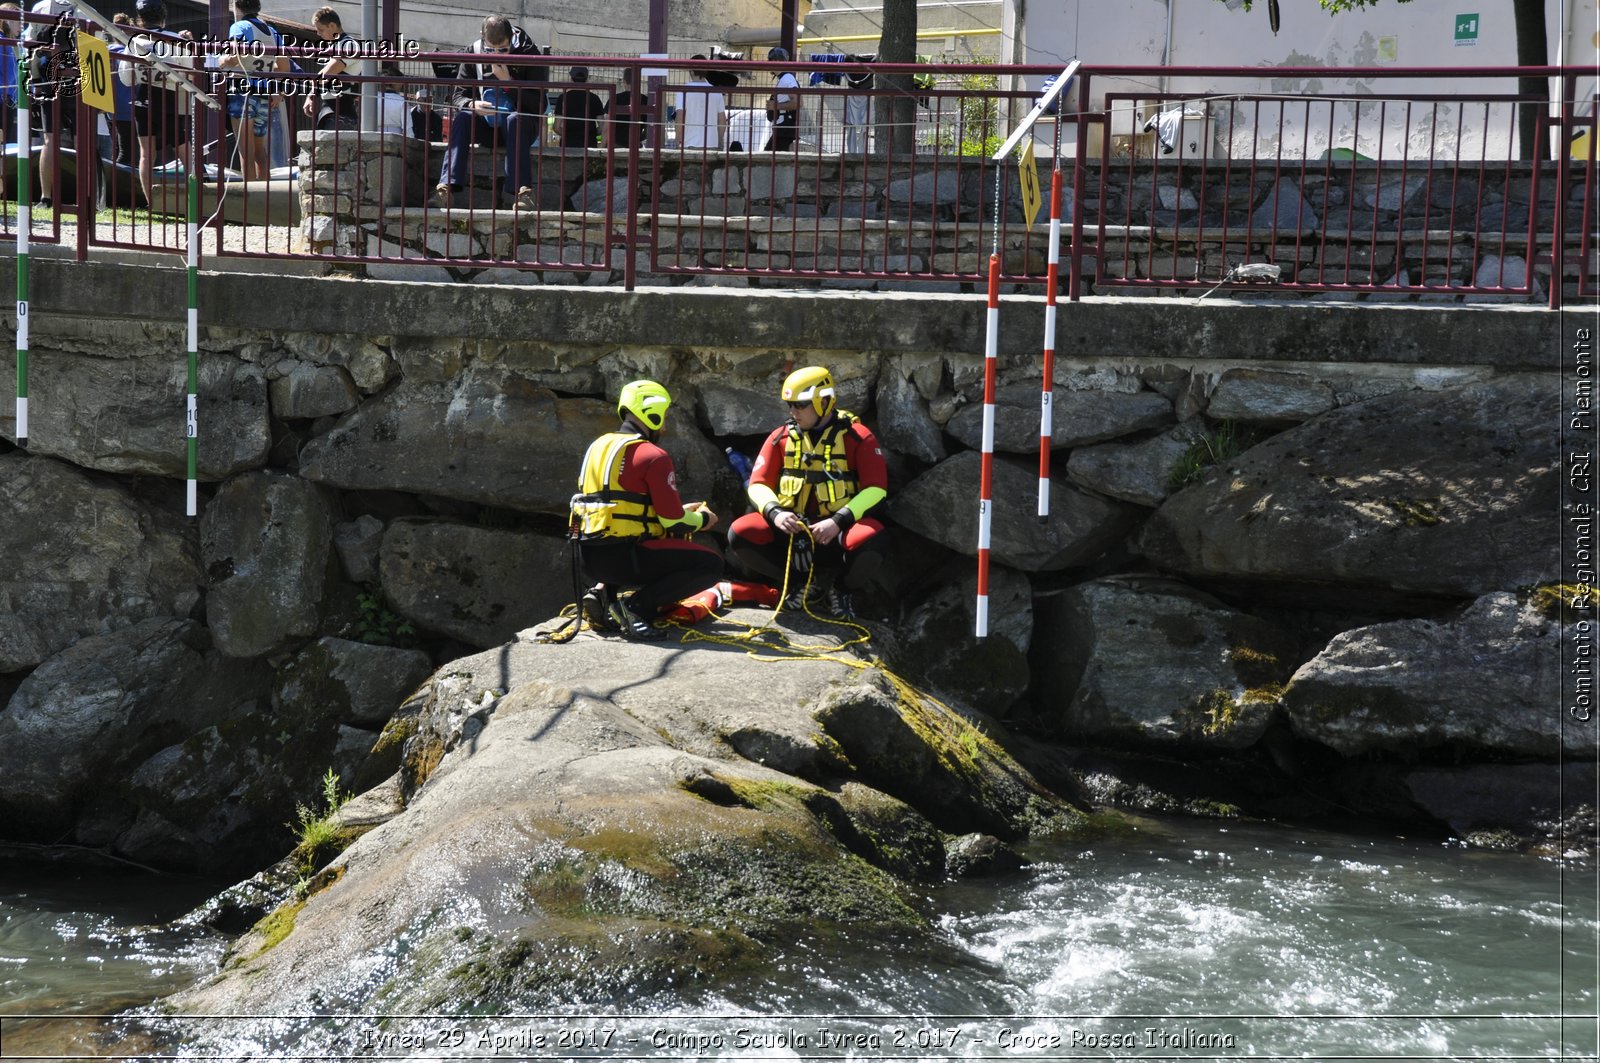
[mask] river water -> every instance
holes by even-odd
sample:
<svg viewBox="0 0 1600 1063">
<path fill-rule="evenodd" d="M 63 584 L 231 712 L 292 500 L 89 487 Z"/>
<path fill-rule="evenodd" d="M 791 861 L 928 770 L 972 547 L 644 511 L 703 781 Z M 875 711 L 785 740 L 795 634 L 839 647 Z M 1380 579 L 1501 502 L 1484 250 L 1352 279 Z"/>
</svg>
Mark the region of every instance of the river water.
<svg viewBox="0 0 1600 1063">
<path fill-rule="evenodd" d="M 1094 845 L 1037 850 L 1031 871 L 1002 881 L 961 883 L 931 892 L 930 903 L 946 940 L 933 949 L 911 949 L 829 935 L 786 946 L 760 980 L 716 991 L 629 1002 L 625 1012 L 591 1004 L 582 1014 L 325 1020 L 277 1037 L 243 1026 L 210 1043 L 243 1057 L 287 1050 L 362 1058 L 1017 1058 L 1595 1058 L 1597 896 L 1594 864 L 1479 851 L 1442 843 L 1184 820 L 1144 822 L 1136 833 Z M 163 895 L 170 910 L 182 891 L 163 883 L 145 887 L 9 875 L 0 882 L 0 1011 L 108 1011 L 153 997 L 213 968 L 222 942 L 139 929 Z M 4 1020 L 0 1054 L 19 1055 L 16 1020 Z M 67 1033 L 27 1029 L 32 1052 Z"/>
</svg>

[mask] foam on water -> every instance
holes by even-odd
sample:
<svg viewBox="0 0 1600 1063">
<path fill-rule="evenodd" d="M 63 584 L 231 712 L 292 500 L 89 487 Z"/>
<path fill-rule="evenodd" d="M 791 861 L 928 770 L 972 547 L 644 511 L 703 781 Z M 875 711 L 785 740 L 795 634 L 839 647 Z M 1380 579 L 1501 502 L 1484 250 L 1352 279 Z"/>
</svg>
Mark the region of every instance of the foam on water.
<svg viewBox="0 0 1600 1063">
<path fill-rule="evenodd" d="M 1595 930 L 1593 867 L 1430 844 L 1186 821 L 1083 847 L 1036 851 L 1032 870 L 1003 880 L 963 882 L 931 891 L 927 902 L 944 944 L 911 949 L 846 930 L 767 945 L 769 962 L 747 980 L 708 991 L 691 987 L 617 1003 L 586 1001 L 562 1010 L 587 1016 L 475 1017 L 461 1045 L 430 1044 L 417 1057 L 483 1056 L 483 1038 L 502 1037 L 509 1046 L 534 1030 L 609 1030 L 610 1044 L 573 1046 L 570 1055 L 675 1055 L 696 1058 L 950 1058 L 1078 1054 L 1127 1055 L 1557 1056 L 1565 1047 L 1560 1011 L 1594 1011 Z M 33 906 L 11 895 L 0 899 L 0 990 L 11 1000 L 49 991 L 52 1007 L 71 999 L 80 1008 L 108 983 L 150 998 L 215 963 L 217 944 L 176 941 L 85 905 Z M 214 1028 L 207 1045 L 234 1057 L 358 1044 L 337 1022 L 304 1018 Z M 352 999 L 363 999 L 360 986 L 391 977 L 412 944 L 397 939 L 390 950 L 350 969 Z M 464 889 L 450 924 L 508 919 L 508 900 Z M 647 889 L 649 884 L 619 878 L 617 889 Z M 1224 1050 L 1190 1044 L 1226 1036 Z M 431 1022 L 410 1027 L 437 1036 Z"/>
</svg>

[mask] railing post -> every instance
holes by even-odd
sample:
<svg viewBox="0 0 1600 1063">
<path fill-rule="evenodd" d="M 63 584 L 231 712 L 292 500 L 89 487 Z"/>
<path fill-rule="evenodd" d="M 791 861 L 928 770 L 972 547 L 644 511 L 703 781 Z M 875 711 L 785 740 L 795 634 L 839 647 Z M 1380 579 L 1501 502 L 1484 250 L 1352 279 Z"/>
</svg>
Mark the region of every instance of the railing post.
<svg viewBox="0 0 1600 1063">
<path fill-rule="evenodd" d="M 75 174 L 77 209 L 76 246 L 76 261 L 83 262 L 87 260 L 91 232 L 96 223 L 97 178 L 99 166 L 99 142 L 94 111 L 88 105 L 80 88 L 73 102 L 76 109 Z M 60 135 L 58 131 L 57 135 L 56 172 L 53 176 L 56 187 L 57 207 L 61 198 L 59 187 Z M 88 146 L 87 159 L 85 149 L 86 142 Z"/>
<path fill-rule="evenodd" d="M 1568 158 L 1576 78 L 1564 73 L 1558 80 L 1560 86 L 1559 115 L 1555 157 L 1555 200 L 1552 213 L 1552 245 L 1550 290 L 1548 294 L 1548 307 L 1553 310 L 1559 310 L 1563 302 L 1563 287 L 1566 258 L 1565 239 L 1565 206 L 1567 195 Z M 1534 280 L 1534 246 L 1531 242 L 1527 263 L 1527 281 L 1532 295 Z M 1529 214 L 1538 212 L 1536 198 Z"/>
<path fill-rule="evenodd" d="M 1084 73 L 1079 83 L 1079 105 L 1077 109 L 1073 171 L 1073 210 L 1068 294 L 1070 302 L 1081 301 L 1083 285 L 1083 211 L 1081 207 L 1086 179 L 1084 170 L 1086 163 L 1083 147 L 1086 138 L 1087 122 L 1086 117 L 1090 99 L 1090 82 L 1093 75 Z"/>
<path fill-rule="evenodd" d="M 628 181 L 627 190 L 628 216 L 625 223 L 624 268 L 624 290 L 630 292 L 634 290 L 636 279 L 634 248 L 637 237 L 637 219 L 639 203 L 639 173 L 640 141 L 642 134 L 641 122 L 637 120 L 641 103 L 641 89 L 640 66 L 634 65 L 629 68 L 627 75 L 630 97 L 630 114 L 628 118 Z"/>
</svg>

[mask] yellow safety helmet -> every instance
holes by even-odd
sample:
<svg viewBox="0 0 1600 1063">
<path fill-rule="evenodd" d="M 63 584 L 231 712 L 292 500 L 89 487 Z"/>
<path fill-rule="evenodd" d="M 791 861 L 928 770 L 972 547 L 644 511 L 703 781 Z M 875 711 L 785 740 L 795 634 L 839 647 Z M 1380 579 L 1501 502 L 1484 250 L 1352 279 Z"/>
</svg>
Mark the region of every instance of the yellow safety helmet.
<svg viewBox="0 0 1600 1063">
<path fill-rule="evenodd" d="M 783 382 L 782 397 L 785 402 L 792 404 L 809 401 L 820 419 L 826 419 L 836 406 L 834 382 L 828 369 L 818 366 L 808 366 L 793 371 Z"/>
<path fill-rule="evenodd" d="M 633 381 L 624 386 L 619 396 L 617 410 L 619 416 L 631 415 L 642 425 L 653 431 L 659 431 L 664 424 L 666 414 L 672 402 L 671 396 L 664 386 L 654 381 L 645 379 Z"/>
</svg>

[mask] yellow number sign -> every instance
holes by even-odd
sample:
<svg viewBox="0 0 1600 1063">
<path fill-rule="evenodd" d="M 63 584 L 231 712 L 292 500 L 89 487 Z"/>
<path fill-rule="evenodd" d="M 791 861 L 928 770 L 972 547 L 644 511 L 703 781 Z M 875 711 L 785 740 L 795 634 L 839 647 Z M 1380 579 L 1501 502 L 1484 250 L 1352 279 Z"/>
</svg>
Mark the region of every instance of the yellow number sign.
<svg viewBox="0 0 1600 1063">
<path fill-rule="evenodd" d="M 80 30 L 77 35 L 77 48 L 80 61 L 81 93 L 86 102 L 92 107 L 104 112 L 115 112 L 115 103 L 112 87 L 113 72 L 107 42 Z"/>
<path fill-rule="evenodd" d="M 1027 223 L 1030 227 L 1036 223 L 1042 203 L 1042 196 L 1033 147 L 1033 141 L 1030 136 L 1024 140 L 1020 152 L 1019 173 L 1024 212 Z"/>
</svg>

